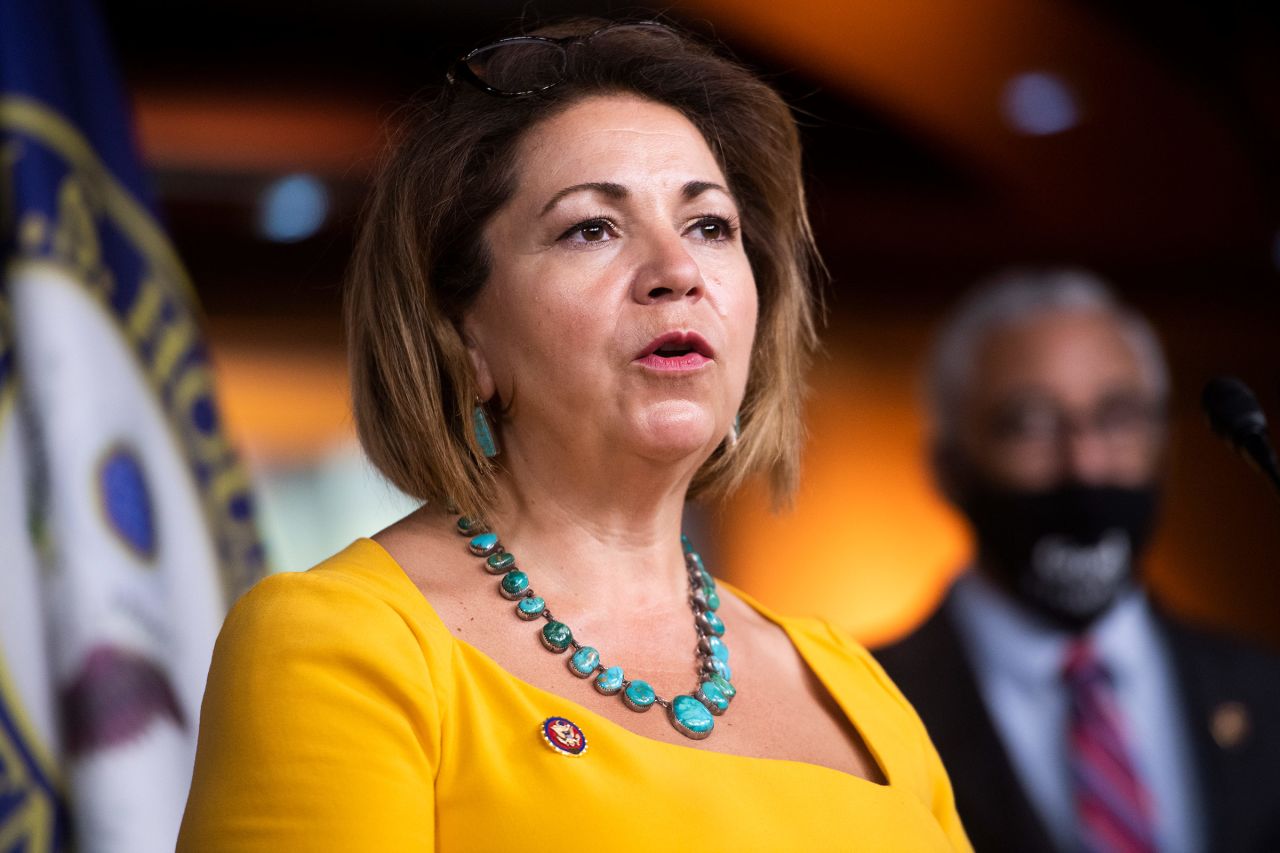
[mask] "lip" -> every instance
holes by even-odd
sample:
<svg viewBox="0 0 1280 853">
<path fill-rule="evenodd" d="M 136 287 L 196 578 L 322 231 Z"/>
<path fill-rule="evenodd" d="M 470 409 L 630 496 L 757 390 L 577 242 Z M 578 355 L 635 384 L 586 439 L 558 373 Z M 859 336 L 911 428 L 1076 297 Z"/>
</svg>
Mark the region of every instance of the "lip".
<svg viewBox="0 0 1280 853">
<path fill-rule="evenodd" d="M 697 332 L 689 331 L 671 331 L 654 338 L 638 355 L 633 361 L 647 368 L 667 372 L 682 372 L 698 369 L 714 360 L 715 352 L 709 343 Z M 656 354 L 660 348 L 673 345 L 687 347 L 689 352 L 681 356 L 669 357 Z"/>
</svg>

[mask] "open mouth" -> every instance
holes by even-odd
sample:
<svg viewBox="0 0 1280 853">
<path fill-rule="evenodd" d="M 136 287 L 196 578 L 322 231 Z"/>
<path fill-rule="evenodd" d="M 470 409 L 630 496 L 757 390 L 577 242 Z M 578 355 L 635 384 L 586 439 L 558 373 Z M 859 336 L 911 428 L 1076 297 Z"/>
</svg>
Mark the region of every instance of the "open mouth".
<svg viewBox="0 0 1280 853">
<path fill-rule="evenodd" d="M 652 353 L 663 358 L 678 358 L 689 354 L 696 351 L 692 345 L 684 344 L 665 344 Z"/>
<path fill-rule="evenodd" d="M 635 360 L 647 367 L 660 370 L 688 370 L 698 368 L 714 359 L 714 352 L 704 338 L 695 332 L 670 332 L 654 338 Z"/>
</svg>

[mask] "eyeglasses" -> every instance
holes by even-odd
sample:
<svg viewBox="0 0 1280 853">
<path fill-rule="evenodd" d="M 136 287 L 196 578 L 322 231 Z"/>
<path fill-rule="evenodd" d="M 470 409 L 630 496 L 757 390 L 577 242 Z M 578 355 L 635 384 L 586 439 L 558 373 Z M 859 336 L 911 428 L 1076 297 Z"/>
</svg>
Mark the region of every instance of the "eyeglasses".
<svg viewBox="0 0 1280 853">
<path fill-rule="evenodd" d="M 563 82 L 567 70 L 569 50 L 604 37 L 658 35 L 678 44 L 681 37 L 670 27 L 655 21 L 609 24 L 588 34 L 563 37 L 521 36 L 505 38 L 475 49 L 456 61 L 447 75 L 448 84 L 452 84 L 461 79 L 489 94 L 501 97 L 520 97 L 544 92 Z"/>
<path fill-rule="evenodd" d="M 1060 446 L 1071 436 L 1090 434 L 1108 446 L 1119 447 L 1143 444 L 1152 440 L 1157 435 L 1164 416 L 1164 406 L 1159 402 L 1142 397 L 1119 395 L 1102 400 L 1093 410 L 1086 412 L 1068 412 L 1046 401 L 1034 400 L 1019 401 L 1000 410 L 988 421 L 988 435 L 1010 449 L 1047 451 Z"/>
</svg>

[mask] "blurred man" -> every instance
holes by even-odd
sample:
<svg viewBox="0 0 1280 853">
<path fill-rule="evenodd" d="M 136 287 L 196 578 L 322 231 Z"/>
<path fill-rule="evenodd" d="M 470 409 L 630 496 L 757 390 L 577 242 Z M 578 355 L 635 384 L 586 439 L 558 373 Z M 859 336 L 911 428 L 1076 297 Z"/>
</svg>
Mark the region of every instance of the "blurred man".
<svg viewBox="0 0 1280 853">
<path fill-rule="evenodd" d="M 971 570 L 960 575 L 938 611 L 910 637 L 880 652 L 880 660 L 922 716 L 951 775 L 961 816 L 978 851 L 1119 851 L 1280 850 L 1280 661 L 1193 630 L 1161 611 L 1141 588 L 1140 558 L 1155 520 L 1163 465 L 1168 374 L 1158 341 L 1146 321 L 1119 305 L 1099 280 L 1077 271 L 1009 275 L 972 296 L 949 322 L 937 342 L 928 377 L 935 475 L 946 497 L 968 517 L 978 545 Z"/>
</svg>

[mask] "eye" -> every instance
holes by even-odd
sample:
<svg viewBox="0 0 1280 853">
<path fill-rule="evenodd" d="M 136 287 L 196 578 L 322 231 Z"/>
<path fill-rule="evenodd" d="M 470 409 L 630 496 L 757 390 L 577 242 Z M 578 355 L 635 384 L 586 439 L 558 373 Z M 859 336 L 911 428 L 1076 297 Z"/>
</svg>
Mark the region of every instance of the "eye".
<svg viewBox="0 0 1280 853">
<path fill-rule="evenodd" d="M 579 244 L 604 242 L 616 238 L 617 230 L 615 224 L 603 217 L 595 217 L 575 224 L 562 233 L 556 240 Z"/>
<path fill-rule="evenodd" d="M 1051 440 L 1062 431 L 1062 417 L 1056 410 L 1048 406 L 1032 404 L 1018 404 L 1004 407 L 994 415 L 989 424 L 990 433 L 996 440 L 1013 443 Z"/>
<path fill-rule="evenodd" d="M 1118 441 L 1132 437 L 1153 434 L 1160 419 L 1160 408 L 1155 402 L 1135 397 L 1117 397 L 1105 401 L 1095 410 L 1090 419 L 1093 429 L 1101 436 Z"/>
<path fill-rule="evenodd" d="M 692 223 L 687 233 L 707 242 L 720 242 L 732 240 L 737 232 L 736 224 L 728 219 L 717 215 L 705 215 L 700 217 Z"/>
</svg>

